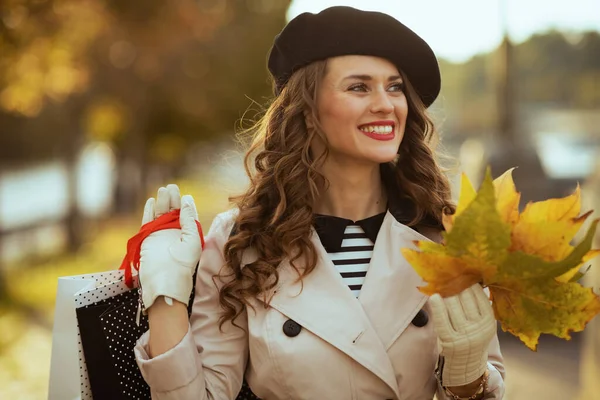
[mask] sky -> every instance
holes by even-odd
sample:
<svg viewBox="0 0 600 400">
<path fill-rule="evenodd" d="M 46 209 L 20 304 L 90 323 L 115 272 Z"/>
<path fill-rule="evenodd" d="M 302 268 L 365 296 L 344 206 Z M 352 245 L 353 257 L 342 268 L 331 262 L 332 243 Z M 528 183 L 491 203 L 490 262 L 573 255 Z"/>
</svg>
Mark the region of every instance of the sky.
<svg viewBox="0 0 600 400">
<path fill-rule="evenodd" d="M 496 47 L 501 39 L 504 25 L 502 15 L 505 15 L 506 26 L 511 39 L 516 42 L 525 41 L 532 33 L 545 31 L 552 29 L 575 33 L 587 30 L 600 30 L 600 0 L 407 0 L 293 0 L 288 11 L 288 20 L 303 12 L 318 12 L 330 6 L 345 5 L 365 10 L 381 11 L 395 17 L 426 40 L 437 55 L 448 60 L 458 62 L 465 61 L 476 53 L 489 51 Z"/>
</svg>

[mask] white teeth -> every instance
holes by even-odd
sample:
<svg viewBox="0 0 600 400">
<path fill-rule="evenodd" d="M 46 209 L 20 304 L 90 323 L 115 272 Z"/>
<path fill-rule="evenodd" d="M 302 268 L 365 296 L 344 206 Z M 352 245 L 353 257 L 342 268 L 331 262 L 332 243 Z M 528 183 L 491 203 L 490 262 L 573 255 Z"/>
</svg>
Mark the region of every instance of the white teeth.
<svg viewBox="0 0 600 400">
<path fill-rule="evenodd" d="M 360 128 L 362 131 L 371 133 L 384 134 L 390 133 L 393 131 L 393 127 L 390 125 L 387 125 L 383 126 L 364 126 Z"/>
</svg>

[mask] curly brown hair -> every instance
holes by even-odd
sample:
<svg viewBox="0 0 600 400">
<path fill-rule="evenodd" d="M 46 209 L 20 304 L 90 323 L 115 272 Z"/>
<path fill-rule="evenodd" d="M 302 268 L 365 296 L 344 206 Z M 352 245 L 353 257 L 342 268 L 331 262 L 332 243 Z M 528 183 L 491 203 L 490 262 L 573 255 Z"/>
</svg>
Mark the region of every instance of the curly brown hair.
<svg viewBox="0 0 600 400">
<path fill-rule="evenodd" d="M 263 294 L 278 284 L 278 265 L 287 258 L 301 279 L 313 271 L 317 263 L 316 249 L 310 239 L 313 217 L 313 206 L 321 188 L 328 184 L 324 176 L 318 172 L 328 154 L 327 150 L 317 158 L 312 157 L 310 145 L 317 134 L 327 144 L 326 138 L 319 124 L 316 103 L 319 86 L 327 70 L 327 61 L 317 61 L 296 71 L 256 124 L 241 134 L 252 134 L 252 141 L 244 159 L 246 172 L 250 179 L 249 188 L 242 194 L 229 199 L 239 210 L 233 230 L 224 248 L 225 264 L 220 276 L 225 282 L 220 291 L 220 304 L 224 310 L 220 325 L 229 320 L 234 321 L 249 303 L 246 299 Z M 414 216 L 408 225 L 413 226 L 428 218 L 441 223 L 442 212 L 454 213 L 449 182 L 433 156 L 438 134 L 425 106 L 405 75 L 400 71 L 405 83 L 408 111 L 405 133 L 396 160 L 381 165 L 381 175 L 390 203 L 393 197 L 402 197 L 414 203 Z M 254 248 L 257 259 L 242 266 L 242 253 L 249 248 Z"/>
</svg>

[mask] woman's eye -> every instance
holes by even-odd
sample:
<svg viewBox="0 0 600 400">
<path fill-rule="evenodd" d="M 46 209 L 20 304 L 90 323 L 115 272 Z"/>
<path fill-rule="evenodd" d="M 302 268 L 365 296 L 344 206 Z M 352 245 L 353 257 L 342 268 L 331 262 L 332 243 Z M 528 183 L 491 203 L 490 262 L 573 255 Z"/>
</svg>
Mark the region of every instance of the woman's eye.
<svg viewBox="0 0 600 400">
<path fill-rule="evenodd" d="M 355 84 L 357 85 L 353 85 L 348 88 L 349 91 L 360 92 L 366 91 L 366 85 L 362 84 Z"/>
<path fill-rule="evenodd" d="M 388 88 L 391 90 L 397 92 L 403 92 L 404 90 L 404 84 L 403 82 L 399 82 L 394 84 L 393 84 Z"/>
</svg>

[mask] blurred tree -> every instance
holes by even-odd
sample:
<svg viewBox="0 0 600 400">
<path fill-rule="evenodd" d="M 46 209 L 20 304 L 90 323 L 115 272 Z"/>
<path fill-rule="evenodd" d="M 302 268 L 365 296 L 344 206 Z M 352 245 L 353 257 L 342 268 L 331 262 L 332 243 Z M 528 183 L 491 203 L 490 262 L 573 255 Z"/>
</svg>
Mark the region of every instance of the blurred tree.
<svg viewBox="0 0 600 400">
<path fill-rule="evenodd" d="M 3 17 L 0 26 L 0 108 L 13 115 L 2 117 L 14 131 L 5 131 L 1 136 L 2 160 L 23 162 L 29 159 L 49 158 L 53 153 L 64 160 L 70 173 L 67 222 L 69 247 L 73 250 L 78 248 L 82 240 L 79 229 L 80 219 L 76 204 L 75 163 L 81 142 L 80 115 L 84 105 L 74 99 L 88 88 L 89 74 L 83 54 L 101 32 L 106 15 L 101 3 L 93 1 L 43 1 L 10 0 L 0 3 L 0 13 Z M 57 118 L 63 120 L 54 126 L 50 123 Z M 64 103 L 61 108 L 44 106 L 53 105 Z M 34 128 L 42 121 L 41 129 Z"/>
<path fill-rule="evenodd" d="M 527 41 L 516 47 L 515 60 L 518 64 L 516 80 L 520 83 L 517 87 L 517 96 L 520 102 L 530 103 L 535 102 L 549 103 L 550 102 L 567 105 L 576 101 L 570 95 L 569 83 L 573 82 L 575 75 L 581 72 L 581 66 L 572 61 L 577 51 L 567 40 L 563 34 L 558 32 L 551 32 L 541 35 L 534 35 Z"/>
<path fill-rule="evenodd" d="M 441 60 L 440 65 L 442 72 L 442 96 L 446 113 L 448 119 L 447 123 L 451 131 L 468 132 L 484 132 L 494 126 L 489 122 L 495 118 L 495 92 L 493 76 L 491 69 L 491 57 L 487 55 L 479 55 L 474 57 L 466 63 L 462 64 L 452 63 Z"/>
<path fill-rule="evenodd" d="M 600 32 L 592 31 L 576 35 L 567 35 L 561 32 L 552 31 L 534 35 L 526 41 L 515 46 L 514 51 L 516 98 L 519 107 L 531 104 L 548 104 L 576 108 L 600 108 Z M 465 135 L 478 134 L 493 131 L 498 125 L 498 117 L 494 97 L 494 66 L 497 49 L 490 53 L 475 56 L 467 62 L 459 64 L 450 63 L 443 60 L 440 63 L 443 76 L 442 97 L 448 121 L 445 122 L 455 131 Z"/>
<path fill-rule="evenodd" d="M 88 119 L 97 120 L 99 111 L 104 110 L 104 121 L 112 131 L 109 135 L 116 147 L 120 168 L 116 202 L 117 211 L 130 212 L 141 204 L 146 193 L 145 186 L 147 172 L 153 167 L 159 167 L 165 176 L 175 176 L 184 165 L 182 158 L 190 144 L 200 139 L 209 140 L 231 134 L 236 121 L 252 99 L 264 99 L 268 94 L 265 54 L 275 35 L 285 23 L 285 12 L 290 1 L 260 0 L 205 0 L 201 2 L 181 0 L 169 3 L 157 2 L 140 16 L 139 7 L 117 3 L 111 5 L 118 13 L 118 27 L 114 26 L 95 45 L 95 58 L 97 90 L 103 96 L 95 95 L 96 104 L 89 108 Z M 103 132 L 107 136 L 106 127 L 95 131 L 96 137 Z"/>
<path fill-rule="evenodd" d="M 235 122 L 249 105 L 249 98 L 261 101 L 270 94 L 266 78 L 266 53 L 275 35 L 284 24 L 289 0 L 190 0 L 127 2 L 112 0 L 8 0 L 0 3 L 0 121 L 0 158 L 5 162 L 29 162 L 58 157 L 66 162 L 72 172 L 81 147 L 87 140 L 103 140 L 111 143 L 117 154 L 119 172 L 115 203 L 117 212 L 129 212 L 141 205 L 146 192 L 146 174 L 152 166 L 159 166 L 169 176 L 177 173 L 189 144 L 202 138 L 216 138 L 232 132 Z M 69 218 L 71 248 L 77 248 L 80 237 L 73 174 Z"/>
</svg>

